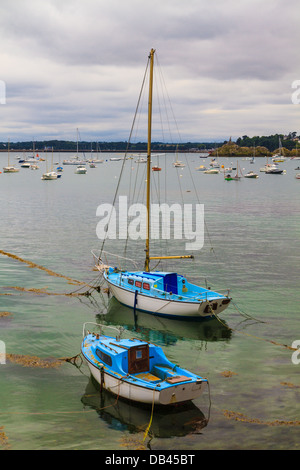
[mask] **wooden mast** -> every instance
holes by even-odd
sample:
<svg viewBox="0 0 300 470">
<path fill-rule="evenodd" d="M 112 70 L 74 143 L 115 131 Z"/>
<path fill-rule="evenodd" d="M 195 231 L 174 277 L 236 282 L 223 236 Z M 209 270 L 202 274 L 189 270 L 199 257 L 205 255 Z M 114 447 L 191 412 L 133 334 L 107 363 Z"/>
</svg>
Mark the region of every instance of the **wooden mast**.
<svg viewBox="0 0 300 470">
<path fill-rule="evenodd" d="M 146 238 L 146 248 L 145 271 L 149 272 L 150 268 L 149 265 L 150 259 L 149 252 L 150 242 L 149 244 L 150 236 L 150 186 L 151 164 L 151 143 L 152 121 L 152 108 L 153 86 L 153 72 L 154 56 L 155 50 L 152 48 L 149 55 L 150 63 L 149 87 L 148 110 L 148 133 L 147 156 L 147 198 L 146 202 L 147 208 L 147 215 Z"/>
<path fill-rule="evenodd" d="M 145 250 L 146 254 L 145 263 L 145 271 L 148 272 L 150 271 L 150 260 L 169 259 L 179 259 L 194 258 L 194 255 L 164 256 L 160 256 L 150 257 L 150 186 L 151 164 L 151 144 L 152 122 L 152 111 L 153 89 L 153 78 L 154 56 L 155 50 L 152 48 L 149 55 L 150 63 L 149 86 L 148 111 L 148 133 L 147 156 L 147 187 L 146 191 L 147 193 L 146 197 L 147 213 L 146 238 L 146 246 Z"/>
</svg>

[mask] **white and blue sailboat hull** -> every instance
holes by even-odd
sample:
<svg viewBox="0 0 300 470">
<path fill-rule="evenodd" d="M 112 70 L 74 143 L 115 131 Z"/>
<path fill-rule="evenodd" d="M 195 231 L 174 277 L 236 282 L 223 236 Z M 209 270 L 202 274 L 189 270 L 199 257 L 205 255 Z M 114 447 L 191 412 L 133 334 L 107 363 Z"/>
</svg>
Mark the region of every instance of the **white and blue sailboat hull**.
<svg viewBox="0 0 300 470">
<path fill-rule="evenodd" d="M 228 295 L 226 296 L 219 294 L 208 289 L 201 288 L 188 283 L 182 276 L 177 275 L 179 287 L 175 290 L 173 285 L 171 290 L 167 290 L 159 289 L 158 285 L 161 280 L 158 274 L 154 273 L 112 273 L 106 272 L 104 275 L 111 293 L 120 303 L 134 309 L 160 316 L 171 318 L 197 319 L 216 316 L 226 309 L 231 300 Z M 184 285 L 193 290 L 189 295 L 182 292 L 182 280 L 186 281 Z M 132 279 L 134 283 L 132 286 L 127 282 Z M 143 287 L 147 284 L 147 290 Z"/>
</svg>

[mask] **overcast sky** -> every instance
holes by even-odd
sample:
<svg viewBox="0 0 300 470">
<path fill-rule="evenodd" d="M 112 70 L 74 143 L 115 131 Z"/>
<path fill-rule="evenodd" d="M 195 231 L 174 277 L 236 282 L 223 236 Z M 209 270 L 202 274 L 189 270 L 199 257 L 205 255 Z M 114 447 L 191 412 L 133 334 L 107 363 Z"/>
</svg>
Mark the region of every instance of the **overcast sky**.
<svg viewBox="0 0 300 470">
<path fill-rule="evenodd" d="M 299 0 L 45 0 L 0 0 L 0 13 L 1 97 L 3 102 L 4 84 L 6 103 L 0 105 L 0 141 L 60 139 L 76 140 L 76 128 L 80 131 L 81 140 L 128 140 L 129 134 L 150 48 L 155 48 L 182 141 L 220 141 L 244 135 L 267 135 L 292 131 L 300 132 L 299 117 L 300 105 L 291 104 L 292 82 L 300 79 L 299 55 L 300 33 L 300 14 Z"/>
</svg>

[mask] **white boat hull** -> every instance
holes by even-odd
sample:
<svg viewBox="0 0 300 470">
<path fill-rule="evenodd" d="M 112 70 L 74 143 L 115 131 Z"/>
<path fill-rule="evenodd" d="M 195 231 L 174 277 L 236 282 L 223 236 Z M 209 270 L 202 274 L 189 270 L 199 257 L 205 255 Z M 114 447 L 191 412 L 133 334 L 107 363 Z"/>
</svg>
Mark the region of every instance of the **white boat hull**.
<svg viewBox="0 0 300 470">
<path fill-rule="evenodd" d="M 54 172 L 48 172 L 50 173 L 46 173 L 42 175 L 41 179 L 44 180 L 56 180 L 57 178 L 57 174 Z"/>
<path fill-rule="evenodd" d="M 170 318 L 190 318 L 192 319 L 217 315 L 227 308 L 227 304 L 222 303 L 224 298 L 217 299 L 210 303 L 206 301 L 192 302 L 185 301 L 185 302 L 169 299 L 163 299 L 149 296 L 139 293 L 138 292 L 136 300 L 135 298 L 135 292 L 129 291 L 110 282 L 109 279 L 106 279 L 112 294 L 119 302 L 131 308 L 135 308 L 145 312 Z"/>
<path fill-rule="evenodd" d="M 15 173 L 19 171 L 19 169 L 15 167 L 4 167 L 3 170 L 4 173 Z"/>
<path fill-rule="evenodd" d="M 204 382 L 198 383 L 190 383 L 186 382 L 161 390 L 160 391 L 158 386 L 151 389 L 129 383 L 124 380 L 118 379 L 107 373 L 105 371 L 101 372 L 102 371 L 88 360 L 88 366 L 93 377 L 104 389 L 120 397 L 133 401 L 147 404 L 164 405 L 179 403 L 195 399 L 202 394 Z"/>
</svg>

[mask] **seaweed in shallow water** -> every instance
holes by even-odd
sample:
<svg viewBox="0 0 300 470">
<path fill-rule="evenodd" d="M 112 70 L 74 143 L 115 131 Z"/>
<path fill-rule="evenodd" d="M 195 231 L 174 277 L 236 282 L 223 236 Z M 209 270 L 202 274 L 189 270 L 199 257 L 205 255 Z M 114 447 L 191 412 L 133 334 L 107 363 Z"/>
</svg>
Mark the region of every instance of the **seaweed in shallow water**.
<svg viewBox="0 0 300 470">
<path fill-rule="evenodd" d="M 265 421 L 255 418 L 250 418 L 245 415 L 244 414 L 228 410 L 224 410 L 224 416 L 229 419 L 233 419 L 237 421 L 262 425 L 273 426 L 298 426 L 300 425 L 300 421 L 299 420 L 291 421 L 293 420 L 287 421 L 283 420 Z"/>
<path fill-rule="evenodd" d="M 15 354 L 6 354 L 6 358 L 8 361 L 16 363 L 26 367 L 52 368 L 55 368 L 61 365 L 65 360 L 66 359 L 55 359 L 57 358 L 42 359 L 36 356 L 21 355 Z"/>
</svg>

